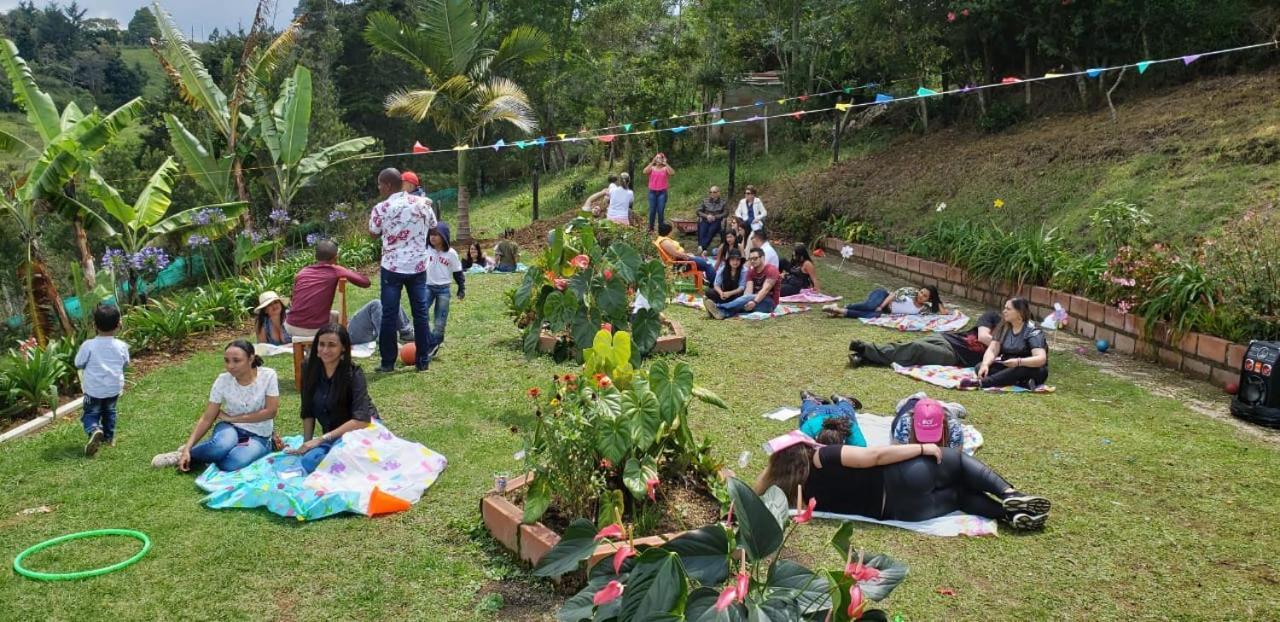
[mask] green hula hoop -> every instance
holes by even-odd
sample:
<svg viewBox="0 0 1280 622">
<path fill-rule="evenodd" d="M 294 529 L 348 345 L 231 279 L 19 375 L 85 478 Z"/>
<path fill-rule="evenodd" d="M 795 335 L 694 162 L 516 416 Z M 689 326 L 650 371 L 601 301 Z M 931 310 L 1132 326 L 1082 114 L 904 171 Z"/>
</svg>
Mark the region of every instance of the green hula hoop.
<svg viewBox="0 0 1280 622">
<path fill-rule="evenodd" d="M 63 535 L 32 546 L 18 555 L 13 562 L 14 571 L 21 575 L 34 580 L 45 581 L 58 581 L 82 579 L 98 576 L 122 569 L 136 563 L 149 552 L 152 543 L 148 536 L 140 531 L 125 529 L 100 529 Z M 23 560 L 29 556 L 45 549 L 68 541 L 110 535 L 127 536 L 141 541 L 144 545 L 140 551 L 128 559 L 111 565 L 89 570 L 65 573 L 48 573 L 29 570 L 21 565 Z"/>
</svg>

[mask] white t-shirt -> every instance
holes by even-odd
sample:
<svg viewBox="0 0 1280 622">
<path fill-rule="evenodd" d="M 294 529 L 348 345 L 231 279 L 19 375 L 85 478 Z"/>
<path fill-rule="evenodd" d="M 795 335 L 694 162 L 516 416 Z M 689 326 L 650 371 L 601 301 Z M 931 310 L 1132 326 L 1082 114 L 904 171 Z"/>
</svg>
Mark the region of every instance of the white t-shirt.
<svg viewBox="0 0 1280 622">
<path fill-rule="evenodd" d="M 611 186 L 609 193 L 609 203 L 607 211 L 607 216 L 610 220 L 621 221 L 628 219 L 631 206 L 634 200 L 634 192 L 622 186 Z"/>
<path fill-rule="evenodd" d="M 462 270 L 460 257 L 454 248 L 442 253 L 434 248 L 429 248 L 426 257 L 426 277 L 428 285 L 449 285 L 453 280 L 453 273 Z"/>
<path fill-rule="evenodd" d="M 766 242 L 760 247 L 764 255 L 765 263 L 779 269 L 780 265 L 779 257 L 776 251 L 769 242 Z"/>
<path fill-rule="evenodd" d="M 247 414 L 263 409 L 268 396 L 279 397 L 278 380 L 276 370 L 260 366 L 257 370 L 257 377 L 253 384 L 246 386 L 240 385 L 230 373 L 224 372 L 218 376 L 210 390 L 209 402 L 219 404 L 223 412 L 231 416 Z M 269 438 L 273 430 L 273 419 L 264 421 L 245 423 L 233 423 L 233 425 L 255 435 Z"/>
</svg>

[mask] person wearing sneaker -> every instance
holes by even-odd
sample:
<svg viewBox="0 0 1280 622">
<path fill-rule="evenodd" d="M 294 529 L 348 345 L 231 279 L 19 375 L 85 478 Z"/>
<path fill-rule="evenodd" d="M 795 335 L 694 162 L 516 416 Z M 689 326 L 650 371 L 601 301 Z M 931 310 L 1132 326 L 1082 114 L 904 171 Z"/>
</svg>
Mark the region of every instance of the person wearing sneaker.
<svg viewBox="0 0 1280 622">
<path fill-rule="evenodd" d="M 347 329 L 353 344 L 369 343 L 378 341 L 382 317 L 382 303 L 380 299 L 375 298 L 361 307 L 348 321 Z M 399 312 L 399 322 L 397 331 L 398 339 L 402 344 L 414 341 L 414 330 L 409 317 L 402 308 Z"/>
<path fill-rule="evenodd" d="M 436 230 L 431 230 L 428 235 L 427 268 L 427 309 L 433 311 L 430 324 L 429 349 L 425 358 L 420 356 L 419 360 L 423 366 L 435 358 L 443 342 L 450 306 L 450 283 L 457 282 L 457 298 L 461 303 L 465 298 L 465 276 L 459 254 L 450 247 L 448 239 Z"/>
<path fill-rule="evenodd" d="M 857 515 L 880 520 L 924 521 L 957 511 L 1005 521 L 1016 529 L 1037 529 L 1045 526 L 1050 508 L 1049 499 L 1023 494 L 978 459 L 965 455 L 958 448 L 941 448 L 932 443 L 870 447 L 831 444 L 825 445 L 794 431 L 765 443 L 766 451 L 770 452 L 767 466 L 755 485 L 760 494 L 775 485 L 788 497 L 789 505 L 816 500 L 816 510 L 838 514 Z M 830 441 L 829 433 L 840 434 L 848 422 L 842 418 L 829 418 L 819 435 Z"/>
<path fill-rule="evenodd" d="M 858 425 L 856 411 L 863 407 L 856 398 L 834 395 L 829 400 L 820 397 L 808 391 L 801 391 L 801 412 L 798 422 L 799 430 L 808 436 L 817 438 L 829 419 L 842 419 L 848 422 L 847 431 L 833 444 L 844 444 L 865 447 L 867 443 Z"/>
<path fill-rule="evenodd" d="M 931 334 L 909 342 L 876 344 L 855 340 L 850 342 L 849 365 L 856 367 L 864 364 L 888 367 L 895 363 L 904 366 L 929 365 L 939 365 L 963 367 L 975 367 L 980 364 L 983 356 L 992 340 L 993 331 L 1002 319 L 997 311 L 985 311 L 978 320 L 976 326 L 967 330 Z"/>
<path fill-rule="evenodd" d="M 976 370 L 978 379 L 962 381 L 960 388 L 967 389 L 1020 386 L 1032 389 L 1044 384 L 1048 377 L 1047 343 L 1043 331 L 1032 323 L 1030 305 L 1026 299 L 1016 297 L 1007 300 L 1001 312 L 1002 321 L 993 332 L 992 340 Z"/>
<path fill-rule="evenodd" d="M 274 369 L 262 367 L 262 358 L 255 354 L 253 345 L 243 340 L 235 340 L 224 349 L 224 371 L 215 381 L 210 392 L 208 403 L 186 442 L 177 451 L 156 455 L 151 464 L 157 467 L 177 466 L 181 471 L 189 471 L 192 464 L 212 464 L 222 471 L 237 471 L 272 451 L 273 420 L 279 407 L 279 391 L 277 374 Z M 197 443 L 211 430 L 208 440 Z"/>
<path fill-rule="evenodd" d="M 114 444 L 117 414 L 117 401 L 124 387 L 124 372 L 130 361 L 129 346 L 114 336 L 120 325 L 120 312 L 118 307 L 104 303 L 96 306 L 93 315 L 97 336 L 82 343 L 74 359 L 74 364 L 77 369 L 83 370 L 82 385 L 84 393 L 82 423 L 88 438 L 84 450 L 86 457 L 95 455 L 103 443 Z"/>
<path fill-rule="evenodd" d="M 721 320 L 743 313 L 759 312 L 770 313 L 777 307 L 780 298 L 779 287 L 780 276 L 777 268 L 765 263 L 763 251 L 759 248 L 752 248 L 749 254 L 746 290 L 744 294 L 727 302 L 718 304 L 704 298 L 704 307 L 712 318 Z"/>
<path fill-rule="evenodd" d="M 736 248 L 727 251 L 726 263 L 717 272 L 714 280 L 704 288 L 704 298 L 715 303 L 726 303 L 746 293 L 747 271 L 742 253 Z"/>
<path fill-rule="evenodd" d="M 313 472 L 330 450 L 347 432 L 367 427 L 371 421 L 378 417 L 378 413 L 368 393 L 367 381 L 361 368 L 354 364 L 351 353 L 352 341 L 346 329 L 336 324 L 330 324 L 317 333 L 305 365 L 301 412 L 304 442 L 300 446 L 284 450 L 286 454 L 300 455 L 303 468 L 308 473 Z M 321 428 L 322 435 L 314 435 L 317 422 Z"/>
</svg>

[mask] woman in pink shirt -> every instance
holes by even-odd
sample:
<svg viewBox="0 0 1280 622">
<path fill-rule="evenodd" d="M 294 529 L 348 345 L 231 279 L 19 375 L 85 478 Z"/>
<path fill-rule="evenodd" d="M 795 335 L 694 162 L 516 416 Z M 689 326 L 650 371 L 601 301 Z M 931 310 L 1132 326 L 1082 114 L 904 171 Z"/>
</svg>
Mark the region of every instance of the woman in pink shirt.
<svg viewBox="0 0 1280 622">
<path fill-rule="evenodd" d="M 651 234 L 655 229 L 655 219 L 658 225 L 665 223 L 665 209 L 668 196 L 669 178 L 675 171 L 670 167 L 664 154 L 659 152 L 643 170 L 648 176 L 647 184 L 649 192 L 649 223 L 648 230 Z"/>
</svg>

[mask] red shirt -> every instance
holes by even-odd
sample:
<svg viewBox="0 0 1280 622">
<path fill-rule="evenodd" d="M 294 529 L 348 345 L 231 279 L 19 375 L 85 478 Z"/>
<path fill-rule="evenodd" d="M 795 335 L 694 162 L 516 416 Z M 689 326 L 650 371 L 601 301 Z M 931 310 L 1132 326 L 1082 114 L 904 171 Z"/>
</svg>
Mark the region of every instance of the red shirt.
<svg viewBox="0 0 1280 622">
<path fill-rule="evenodd" d="M 772 299 L 776 306 L 780 301 L 780 274 L 777 268 L 770 264 L 764 262 L 763 268 L 757 271 L 754 268 L 748 269 L 747 278 L 753 285 L 752 290 L 753 294 L 757 294 L 764 288 L 766 280 L 773 280 L 774 283 L 767 296 Z"/>
<path fill-rule="evenodd" d="M 352 284 L 364 288 L 369 287 L 371 283 L 368 277 L 336 264 L 319 263 L 308 266 L 300 270 L 294 280 L 292 303 L 285 320 L 291 325 L 307 329 L 317 329 L 324 326 L 330 322 L 330 314 L 339 278 L 344 277 Z"/>
</svg>

